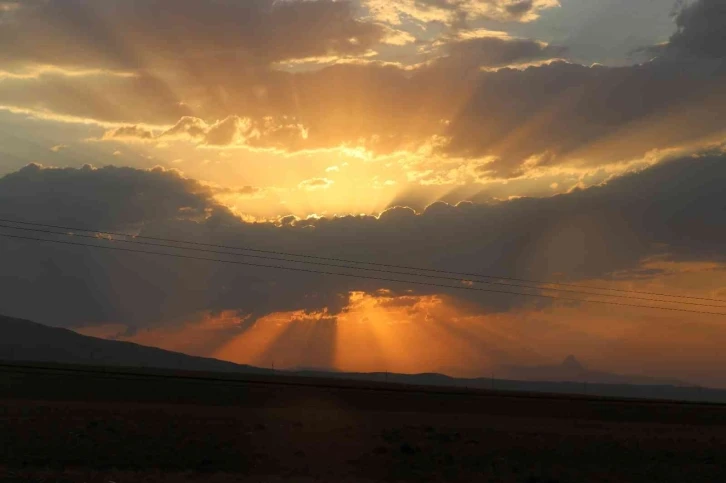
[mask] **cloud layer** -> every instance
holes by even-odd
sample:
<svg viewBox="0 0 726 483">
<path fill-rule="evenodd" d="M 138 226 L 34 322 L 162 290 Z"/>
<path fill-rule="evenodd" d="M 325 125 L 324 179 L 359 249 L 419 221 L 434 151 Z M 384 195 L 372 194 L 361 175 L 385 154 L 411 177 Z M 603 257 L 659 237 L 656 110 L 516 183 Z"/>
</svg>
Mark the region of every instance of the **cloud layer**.
<svg viewBox="0 0 726 483">
<path fill-rule="evenodd" d="M 699 58 L 723 59 L 726 55 L 726 39 L 723 35 L 726 31 L 726 4 L 718 0 L 700 0 L 685 5 L 678 14 L 676 19 L 677 31 L 670 39 L 663 49 L 666 55 Z"/>
<path fill-rule="evenodd" d="M 326 0 L 277 2 L 270 0 L 200 2 L 192 0 L 61 0 L 39 1 L 2 1 L 6 8 L 0 11 L 0 22 L 3 26 L 0 36 L 0 64 L 12 68 L 21 68 L 29 64 L 54 65 L 69 68 L 99 67 L 117 70 L 131 70 L 157 68 L 191 69 L 190 74 L 206 75 L 196 67 L 205 66 L 214 70 L 232 62 L 243 62 L 251 66 L 268 64 L 275 61 L 326 55 L 361 53 L 382 38 L 383 30 L 376 25 L 356 20 L 350 3 Z"/>
<path fill-rule="evenodd" d="M 361 16 L 351 3 L 326 1 L 302 2 L 180 2 L 171 7 L 163 0 L 12 2 L 20 6 L 2 11 L 0 68 L 18 73 L 0 80 L 0 105 L 114 123 L 105 139 L 156 142 L 182 138 L 195 145 L 264 147 L 290 152 L 343 146 L 361 148 L 378 157 L 401 151 L 412 153 L 406 164 L 412 179 L 423 183 L 450 178 L 446 160 L 469 164 L 475 180 L 510 179 L 556 172 L 557 168 L 591 170 L 641 159 L 654 150 L 681 149 L 717 143 L 726 136 L 726 67 L 721 39 L 726 26 L 719 1 L 701 0 L 684 8 L 676 18 L 677 31 L 667 44 L 658 47 L 656 60 L 626 67 L 585 66 L 558 61 L 568 53 L 558 46 L 481 29 L 455 28 L 420 46 L 425 53 L 413 67 L 403 62 L 368 61 L 368 54 L 380 48 L 387 31 L 382 18 L 391 23 L 402 14 L 437 17 L 503 14 L 521 18 L 552 6 L 553 2 L 427 2 L 417 1 L 368 5 L 375 17 Z M 280 70 L 278 61 L 350 57 L 354 62 L 307 70 Z M 442 160 L 436 169 L 416 167 L 428 156 Z"/>
<path fill-rule="evenodd" d="M 308 135 L 306 128 L 299 124 L 284 118 L 276 119 L 269 117 L 258 120 L 236 116 L 231 116 L 223 120 L 210 124 L 199 118 L 189 116 L 183 118 L 172 127 L 165 130 L 157 131 L 136 125 L 125 126 L 109 130 L 102 139 L 109 140 L 151 142 L 161 143 L 172 140 L 186 140 L 199 145 L 224 147 L 233 146 L 241 146 L 275 148 L 283 150 L 289 150 L 303 143 Z"/>
<path fill-rule="evenodd" d="M 393 2 L 382 0 L 362 0 L 362 4 L 368 8 L 373 16 L 381 21 L 396 25 L 410 19 L 426 24 L 433 23 L 456 26 L 471 21 L 485 19 L 501 21 L 533 21 L 544 10 L 559 6 L 558 0 L 400 0 Z"/>
<path fill-rule="evenodd" d="M 721 215 L 726 208 L 722 187 L 726 181 L 725 158 L 721 153 L 675 161 L 613 181 L 603 186 L 543 200 L 524 199 L 490 205 L 433 205 L 420 215 L 407 208 L 392 208 L 378 218 L 364 216 L 307 220 L 287 219 L 278 224 L 245 224 L 212 199 L 212 191 L 169 170 L 142 171 L 124 168 L 44 169 L 34 165 L 0 179 L 0 206 L 3 217 L 101 229 L 230 246 L 250 246 L 268 250 L 466 272 L 472 271 L 531 279 L 593 280 L 638 270 L 644 261 L 656 257 L 682 262 L 724 262 L 722 246 L 726 237 Z M 333 315 L 346 306 L 349 293 L 359 291 L 373 293 L 383 288 L 399 291 L 409 289 L 422 296 L 440 293 L 440 288 L 396 284 L 137 255 L 96 252 L 69 247 L 47 246 L 4 240 L 2 290 L 7 294 L 0 311 L 60 324 L 90 324 L 126 323 L 136 327 L 176 320 L 208 310 L 235 311 L 257 317 L 277 312 L 329 310 Z M 495 312 L 539 303 L 530 299 L 453 291 L 458 300 Z M 309 180 L 309 189 L 323 188 L 327 180 Z M 275 263 L 247 258 L 246 262 Z M 42 296 L 42 305 L 31 301 Z"/>
<path fill-rule="evenodd" d="M 0 168 L 4 174 L 32 161 L 78 166 L 109 161 L 150 168 L 158 163 L 185 169 L 46 168 L 34 163 L 0 179 L 0 217 L 230 246 L 523 278 L 643 287 L 726 299 L 719 282 L 725 264 L 726 17 L 722 0 L 683 2 L 674 15 L 673 34 L 647 39 L 637 55 L 647 62 L 578 65 L 537 20 L 553 25 L 560 4 L 554 0 L 0 0 Z M 368 354 L 332 352 L 329 342 L 345 333 L 348 340 L 385 341 L 388 354 L 420 343 L 420 359 L 428 349 L 422 331 L 429 331 L 430 340 L 448 342 L 456 353 L 493 354 L 516 330 L 509 326 L 514 319 L 530 336 L 520 339 L 592 345 L 632 336 L 631 357 L 637 350 L 662 352 L 666 346 L 646 343 L 656 320 L 629 328 L 617 318 L 623 312 L 598 312 L 607 321 L 586 330 L 577 327 L 579 305 L 421 285 L 273 270 L 254 264 L 283 264 L 291 268 L 311 268 L 308 264 L 208 253 L 209 258 L 242 261 L 247 266 L 0 239 L 0 313 L 97 331 L 115 330 L 118 337 L 184 341 L 189 331 L 205 340 L 205 351 L 260 323 L 262 344 L 248 339 L 228 350 L 259 356 L 300 351 L 296 339 L 321 349 L 309 363 L 346 361 L 352 368 Z M 288 213 L 380 213 L 380 216 L 280 217 L 275 222 L 253 223 L 236 216 L 242 198 L 260 209 L 253 214 L 273 220 Z M 663 326 L 675 340 L 691 341 L 689 331 Z M 368 320 L 387 321 L 376 334 L 361 333 Z M 27 236 L 49 235 L 1 228 L 0 232 Z M 554 198 L 516 198 L 526 192 Z M 125 247 L 120 240 L 95 242 Z M 588 43 L 587 31 L 573 37 Z"/>
</svg>

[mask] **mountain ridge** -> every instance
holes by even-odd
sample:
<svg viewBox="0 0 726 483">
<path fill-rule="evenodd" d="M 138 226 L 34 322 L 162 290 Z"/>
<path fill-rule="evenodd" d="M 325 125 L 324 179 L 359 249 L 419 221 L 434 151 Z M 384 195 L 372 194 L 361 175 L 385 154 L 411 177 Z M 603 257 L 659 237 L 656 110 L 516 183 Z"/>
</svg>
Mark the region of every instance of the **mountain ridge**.
<svg viewBox="0 0 726 483">
<path fill-rule="evenodd" d="M 499 373 L 504 377 L 532 381 L 570 382 L 587 383 L 616 384 L 648 385 L 667 385 L 687 387 L 696 385 L 674 378 L 666 378 L 627 374 L 618 374 L 601 371 L 593 370 L 584 365 L 573 355 L 568 355 L 560 365 L 522 366 L 509 365 L 500 367 Z"/>
<path fill-rule="evenodd" d="M 567 357 L 563 363 L 553 366 L 525 367 L 510 366 L 509 373 L 497 373 L 497 377 L 459 378 L 437 373 L 405 374 L 383 372 L 365 373 L 342 372 L 322 369 L 294 370 L 271 370 L 214 359 L 193 356 L 127 342 L 108 340 L 82 335 L 67 329 L 50 327 L 30 321 L 0 316 L 0 359 L 12 362 L 52 363 L 150 369 L 166 369 L 197 372 L 213 372 L 243 375 L 282 375 L 340 380 L 383 382 L 408 385 L 471 388 L 573 394 L 584 394 L 616 397 L 726 402 L 726 391 L 712 389 L 704 390 L 675 380 L 651 378 L 643 376 L 623 376 L 588 370 L 573 356 Z M 551 370 L 563 370 L 569 374 L 587 374 L 596 380 L 559 380 Z M 511 377 L 527 375 L 526 371 L 541 379 L 525 380 Z M 647 381 L 637 385 L 635 381 Z"/>
<path fill-rule="evenodd" d="M 52 327 L 26 320 L 0 316 L 0 359 L 29 362 L 49 362 L 116 366 L 123 367 L 152 367 L 166 369 L 195 370 L 210 371 L 269 373 L 264 369 L 242 365 L 216 359 L 194 356 L 129 342 L 108 340 L 82 335 L 68 329 Z"/>
</svg>

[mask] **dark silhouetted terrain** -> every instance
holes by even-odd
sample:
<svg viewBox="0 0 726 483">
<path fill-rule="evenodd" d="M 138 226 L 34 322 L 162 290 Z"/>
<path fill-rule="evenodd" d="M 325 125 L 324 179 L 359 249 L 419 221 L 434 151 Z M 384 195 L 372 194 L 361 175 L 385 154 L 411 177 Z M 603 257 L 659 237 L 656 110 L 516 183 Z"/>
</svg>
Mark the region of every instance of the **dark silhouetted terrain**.
<svg viewBox="0 0 726 483">
<path fill-rule="evenodd" d="M 538 381 L 583 382 L 598 384 L 645 385 L 658 386 L 691 386 L 687 383 L 676 379 L 658 378 L 645 376 L 613 374 L 605 372 L 591 370 L 583 365 L 575 356 L 569 355 L 560 365 L 544 366 L 504 366 L 499 371 L 508 378 L 519 380 Z"/>
<path fill-rule="evenodd" d="M 225 372 L 266 375 L 275 374 L 313 378 L 384 382 L 422 386 L 433 386 L 573 394 L 584 394 L 613 397 L 695 401 L 726 402 L 726 391 L 689 386 L 679 380 L 664 380 L 639 376 L 626 376 L 588 370 L 571 355 L 561 365 L 536 367 L 503 367 L 501 372 L 506 378 L 477 378 L 471 379 L 455 378 L 440 374 L 347 373 L 320 370 L 274 371 L 207 358 L 196 357 L 130 343 L 100 339 L 81 335 L 69 330 L 49 327 L 23 320 L 0 317 L 0 360 L 22 362 L 45 362 L 99 366 L 170 369 L 184 371 Z"/>
<path fill-rule="evenodd" d="M 187 482 L 352 482 L 411 481 L 547 483 L 618 482 L 726 482 L 726 405 L 616 400 L 603 398 L 408 386 L 373 382 L 276 376 L 197 373 L 167 370 L 94 368 L 56 364 L 30 364 L 3 364 L 0 373 L 0 476 L 2 482 Z"/>
<path fill-rule="evenodd" d="M 191 356 L 183 354 L 126 342 L 106 340 L 82 335 L 67 329 L 54 328 L 28 321 L 0 316 L 0 360 L 34 362 L 45 362 L 115 366 L 161 368 L 183 370 L 229 372 L 227 371 L 242 372 L 266 373 L 270 371 L 218 360 Z"/>
<path fill-rule="evenodd" d="M 355 483 L 439 481 L 443 482 L 570 483 L 595 482 L 726 482 L 726 406 L 715 404 L 605 398 L 589 395 L 547 394 L 548 388 L 562 393 L 582 384 L 452 379 L 442 375 L 348 374 L 317 372 L 277 373 L 122 343 L 95 339 L 18 320 L 3 319 L 0 332 L 0 348 L 4 357 L 13 356 L 20 361 L 0 363 L 0 482 L 122 483 L 127 482 Z M 632 386 L 629 391 L 650 390 L 659 386 Z M 594 385 L 599 391 L 622 386 Z M 670 387 L 671 392 L 689 389 Z M 567 366 L 578 367 L 568 358 Z"/>
</svg>

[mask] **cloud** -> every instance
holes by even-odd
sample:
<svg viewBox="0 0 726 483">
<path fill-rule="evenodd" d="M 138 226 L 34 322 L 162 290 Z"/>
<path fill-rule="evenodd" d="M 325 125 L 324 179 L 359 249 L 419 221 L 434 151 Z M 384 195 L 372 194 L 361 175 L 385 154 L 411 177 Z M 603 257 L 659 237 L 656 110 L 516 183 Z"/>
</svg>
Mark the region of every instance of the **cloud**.
<svg viewBox="0 0 726 483">
<path fill-rule="evenodd" d="M 223 120 L 212 123 L 208 123 L 201 119 L 188 116 L 179 120 L 174 126 L 160 132 L 155 132 L 151 129 L 138 126 L 124 126 L 109 130 L 104 134 L 103 139 L 108 140 L 139 142 L 161 142 L 169 140 L 186 140 L 201 145 L 222 147 L 239 146 L 264 147 L 268 148 L 293 149 L 303 143 L 307 137 L 307 131 L 305 127 L 294 121 L 283 118 L 277 119 L 268 117 L 258 120 L 236 116 L 230 116 Z"/>
<path fill-rule="evenodd" d="M 117 139 L 126 140 L 149 141 L 155 139 L 154 133 L 149 129 L 144 128 L 137 126 L 124 126 L 107 131 L 104 135 L 104 139 Z"/>
<path fill-rule="evenodd" d="M 698 147 L 718 142 L 726 136 L 726 123 L 712 112 L 726 100 L 726 67 L 709 46 L 724 27 L 717 2 L 699 1 L 686 8 L 676 19 L 680 29 L 671 39 L 670 48 L 703 54 L 662 56 L 659 60 L 627 67 L 584 66 L 556 60 L 567 53 L 560 47 L 499 32 L 462 26 L 437 35 L 413 66 L 371 58 L 367 63 L 347 63 L 300 71 L 275 69 L 278 60 L 366 56 L 379 37 L 354 36 L 357 29 L 387 30 L 370 19 L 356 18 L 354 9 L 344 2 L 278 2 L 274 8 L 270 2 L 181 2 L 177 14 L 160 13 L 167 0 L 139 3 L 104 0 L 87 7 L 123 32 L 133 26 L 125 40 L 147 44 L 145 62 L 120 62 L 142 57 L 114 55 L 116 66 L 133 75 L 107 76 L 113 43 L 93 41 L 95 55 L 73 56 L 77 68 L 90 69 L 88 75 L 70 76 L 63 70 L 42 71 L 37 77 L 0 79 L 0 104 L 30 112 L 55 113 L 112 124 L 106 139 L 156 141 L 177 139 L 203 146 L 229 146 L 276 149 L 288 152 L 345 147 L 365 149 L 372 157 L 408 152 L 411 160 L 441 160 L 428 177 L 438 183 L 456 184 L 446 163 L 482 169 L 475 180 L 507 180 L 563 168 L 574 170 L 609 168 L 646 156 L 650 151 Z M 394 19 L 406 9 L 430 16 L 455 12 L 538 12 L 554 6 L 554 2 L 411 1 L 369 5 L 380 16 L 392 12 Z M 53 28 L 44 36 L 108 36 L 116 30 L 70 32 L 69 24 L 80 21 L 82 0 L 70 2 L 38 2 L 11 14 L 13 27 L 47 17 Z M 36 48 L 32 43 L 0 53 L 29 63 Z M 211 31 L 202 20 L 216 20 L 218 16 L 238 20 L 246 12 L 250 20 L 232 28 L 229 20 L 220 20 Z M 300 17 L 294 28 L 279 30 L 274 42 L 267 37 L 267 29 L 287 25 L 294 13 Z M 245 41 L 238 55 L 214 55 L 214 49 Z M 168 29 L 151 29 L 148 19 L 153 12 Z M 118 18 L 104 17 L 113 5 L 119 9 Z M 296 46 L 299 37 L 316 45 Z M 344 19 L 338 27 L 327 25 L 334 19 Z M 176 31 L 184 25 L 190 27 L 185 36 Z M 210 11 L 195 11 L 204 4 Z M 67 45 L 60 37 L 55 45 Z"/>
<path fill-rule="evenodd" d="M 401 25 L 405 19 L 411 19 L 424 23 L 440 23 L 446 25 L 459 25 L 464 22 L 486 19 L 488 20 L 528 22 L 536 19 L 542 11 L 559 6 L 559 2 L 555 0 L 400 0 L 393 2 L 385 0 L 362 0 L 362 4 L 367 7 L 373 16 L 379 20 L 394 25 Z"/>
<path fill-rule="evenodd" d="M 239 188 L 218 188 L 215 193 L 234 194 L 244 196 L 253 196 L 259 194 L 264 189 L 250 186 L 246 186 Z"/>
<path fill-rule="evenodd" d="M 26 218 L 70 224 L 80 221 L 86 226 L 110 229 L 117 226 L 136 227 L 161 219 L 167 219 L 182 216 L 186 218 L 202 218 L 217 208 L 210 198 L 212 191 L 194 181 L 183 178 L 176 171 L 159 168 L 149 170 L 109 167 L 99 169 L 89 166 L 78 169 L 45 168 L 37 164 L 32 164 L 1 179 L 0 205 L 6 218 Z M 24 204 L 23 212 L 14 216 L 10 207 L 14 203 Z"/>
<path fill-rule="evenodd" d="M 168 85 L 158 78 L 145 74 L 130 76 L 110 75 L 100 71 L 89 75 L 69 75 L 63 71 L 51 70 L 30 78 L 12 78 L 0 79 L 0 105 L 30 110 L 36 113 L 74 117 L 85 122 L 116 123 L 120 122 L 133 123 L 159 124 L 164 125 L 176 122 L 182 117 L 191 114 L 191 110 L 179 101 Z"/>
<path fill-rule="evenodd" d="M 56 145 L 50 148 L 51 151 L 55 153 L 58 153 L 64 150 L 69 148 L 69 146 L 61 144 L 60 145 Z"/>
<path fill-rule="evenodd" d="M 668 57 L 702 58 L 711 59 L 723 59 L 726 55 L 726 4 L 720 0 L 699 0 L 682 6 L 676 17 L 677 31 L 671 37 L 668 43 L 652 48 L 651 51 Z"/>
<path fill-rule="evenodd" d="M 581 178 L 540 180 L 543 191 L 564 190 L 632 170 L 634 159 L 654 167 L 551 198 L 432 205 L 418 213 L 406 206 L 404 193 L 381 216 L 286 218 L 274 222 L 246 223 L 222 203 L 239 198 L 266 198 L 268 190 L 254 186 L 220 187 L 198 182 L 172 170 L 117 168 L 59 169 L 32 165 L 0 179 L 0 216 L 213 244 L 458 271 L 478 271 L 529 279 L 552 279 L 648 284 L 658 293 L 672 281 L 672 266 L 723 266 L 726 158 L 721 150 L 675 159 L 674 152 L 691 152 L 726 139 L 726 124 L 721 113 L 726 97 L 723 33 L 726 23 L 721 2 L 701 0 L 689 4 L 676 16 L 677 31 L 650 62 L 624 67 L 586 66 L 558 60 L 568 54 L 558 46 L 473 26 L 499 21 L 529 22 L 558 3 L 553 1 L 443 0 L 366 1 L 372 16 L 359 17 L 354 3 L 326 1 L 27 0 L 11 2 L 0 0 L 0 107 L 22 113 L 97 124 L 92 135 L 110 143 L 189 144 L 193 147 L 268 149 L 315 154 L 317 149 L 357 149 L 370 160 L 400 165 L 409 181 L 444 191 L 475 183 L 509 182 L 571 170 Z M 431 307 L 420 302 L 443 296 L 460 310 L 450 314 L 461 318 L 542 310 L 550 302 L 492 294 L 273 270 L 255 267 L 28 243 L 0 238 L 0 312 L 58 325 L 114 330 L 122 326 L 153 343 L 172 337 L 180 344 L 207 331 L 207 319 L 264 320 L 277 328 L 279 313 L 300 319 L 277 349 L 284 354 L 290 340 L 308 332 L 308 321 L 325 321 L 325 337 L 371 294 L 378 294 L 376 304 L 418 310 L 411 333 L 429 320 Z M 299 196 L 334 196 L 333 179 L 313 178 L 299 183 Z M 377 172 L 368 189 L 385 189 L 395 181 Z M 210 253 L 205 256 L 255 263 L 286 263 Z M 321 159 L 322 167 L 295 180 L 313 177 L 338 160 Z M 60 151 L 67 137 L 39 147 Z M 222 339 L 211 332 L 205 352 Z M 457 199 L 484 200 L 472 192 Z M 419 52 L 402 61 L 397 52 Z M 650 332 L 632 332 L 642 340 Z"/>
<path fill-rule="evenodd" d="M 545 199 L 523 199 L 478 205 L 467 203 L 453 206 L 438 202 L 419 214 L 408 208 L 393 208 L 377 217 L 355 216 L 283 220 L 279 223 L 244 223 L 216 200 L 214 190 L 172 171 L 119 168 L 48 169 L 33 165 L 0 179 L 0 217 L 93 228 L 225 246 L 247 246 L 264 250 L 465 272 L 480 272 L 526 279 L 553 279 L 573 282 L 606 279 L 617 274 L 618 280 L 656 278 L 663 270 L 639 271 L 647 260 L 725 263 L 723 248 L 726 236 L 721 214 L 726 207 L 723 186 L 726 181 L 726 156 L 715 153 L 673 161 L 611 181 L 603 186 Z M 342 312 L 353 292 L 373 293 L 384 288 L 393 294 L 448 295 L 484 314 L 545 306 L 546 301 L 478 292 L 449 291 L 439 288 L 273 270 L 254 267 L 23 242 L 2 239 L 0 289 L 4 295 L 0 312 L 63 326 L 89 326 L 122 323 L 136 328 L 180 323 L 201 313 L 231 311 L 254 320 L 269 314 L 304 310 L 310 313 L 326 310 L 331 318 Z M 165 249 L 170 252 L 262 264 L 308 266 L 253 258 Z M 49 235 L 21 233 L 3 227 L 2 232 L 41 237 Z M 311 180 L 310 186 L 326 186 L 326 180 Z M 159 247 L 137 247 L 157 252 Z M 111 246 L 128 247 L 118 241 Z"/>
<path fill-rule="evenodd" d="M 455 42 L 448 46 L 450 54 L 412 72 L 389 66 L 340 65 L 312 72 L 270 74 L 263 98 L 257 98 L 243 85 L 229 87 L 238 90 L 222 108 L 207 107 L 205 115 L 175 119 L 176 127 L 160 136 L 186 138 L 198 144 L 232 144 L 274 148 L 291 151 L 356 145 L 379 157 L 404 150 L 420 156 L 488 163 L 488 178 L 517 178 L 534 169 L 542 170 L 565 166 L 572 168 L 608 166 L 643 157 L 650 151 L 716 142 L 726 136 L 726 124 L 712 118 L 713 106 L 726 101 L 726 70 L 723 65 L 675 60 L 654 62 L 628 67 L 584 66 L 561 62 L 519 70 L 507 69 L 485 72 L 482 67 L 550 58 L 561 53 L 557 48 L 528 41 L 481 38 Z M 109 133 L 107 137 L 157 138 L 146 131 L 131 137 L 121 130 Z M 194 103 L 205 106 L 216 106 L 214 99 L 206 98 Z M 251 116 L 223 116 L 227 112 L 248 112 Z M 219 123 L 202 119 L 223 119 Z"/>
<path fill-rule="evenodd" d="M 385 32 L 375 24 L 355 20 L 351 3 L 326 0 L 300 1 L 249 0 L 242 2 L 200 2 L 192 0 L 52 0 L 48 1 L 19 2 L 17 8 L 5 9 L 1 18 L 3 27 L 0 31 L 0 66 L 15 68 L 33 64 L 72 67 L 103 67 L 111 69 L 141 69 L 167 67 L 201 73 L 198 68 L 217 70 L 234 61 L 244 60 L 247 64 L 265 65 L 276 61 L 325 55 L 360 53 L 379 42 Z"/>
<path fill-rule="evenodd" d="M 217 186 L 215 185 L 210 187 L 215 199 L 219 202 L 225 204 L 233 204 L 241 199 L 263 199 L 271 190 L 254 186 L 231 187 Z"/>
<path fill-rule="evenodd" d="M 89 85 L 90 79 L 64 79 L 59 89 L 58 79 L 45 78 L 34 82 L 39 86 L 3 88 L 8 81 L 0 81 L 0 102 L 46 109 L 113 122 L 159 123 L 163 128 L 127 127 L 107 132 L 106 139 L 154 141 L 184 139 L 198 145 L 269 147 L 289 152 L 345 146 L 360 147 L 377 157 L 408 150 L 415 157 L 474 163 L 495 159 L 481 176 L 491 179 L 512 179 L 530 172 L 561 167 L 594 169 L 644 157 L 649 151 L 713 143 L 726 137 L 726 124 L 713 117 L 713 108 L 726 100 L 726 69 L 722 63 L 673 59 L 626 67 L 584 66 L 562 62 L 519 70 L 505 69 L 485 73 L 481 68 L 510 61 L 523 62 L 557 55 L 556 48 L 531 42 L 488 38 L 454 42 L 450 47 L 452 54 L 411 72 L 393 66 L 339 65 L 307 73 L 269 72 L 261 79 L 219 79 L 227 92 L 224 103 L 211 90 L 184 88 L 197 93 L 183 106 L 163 94 L 151 101 L 153 88 L 139 98 L 134 93 L 139 79 L 117 79 L 105 86 L 107 98 L 87 96 L 88 102 L 76 102 L 82 92 L 98 92 L 103 83 Z"/>
<path fill-rule="evenodd" d="M 316 178 L 314 179 L 306 180 L 300 183 L 299 186 L 300 189 L 308 191 L 313 191 L 324 190 L 330 188 L 334 183 L 334 181 L 328 179 L 322 178 Z"/>
<path fill-rule="evenodd" d="M 383 39 L 383 43 L 390 45 L 402 46 L 412 44 L 416 42 L 416 37 L 408 31 L 391 28 L 388 28 Z"/>
<path fill-rule="evenodd" d="M 521 63 L 542 60 L 547 60 L 561 57 L 565 54 L 566 49 L 527 39 L 519 39 L 497 36 L 487 36 L 467 38 L 465 34 L 463 39 L 447 43 L 444 47 L 446 54 L 434 62 L 435 68 L 450 69 L 454 72 L 469 71 L 487 67 L 503 67 Z"/>
</svg>

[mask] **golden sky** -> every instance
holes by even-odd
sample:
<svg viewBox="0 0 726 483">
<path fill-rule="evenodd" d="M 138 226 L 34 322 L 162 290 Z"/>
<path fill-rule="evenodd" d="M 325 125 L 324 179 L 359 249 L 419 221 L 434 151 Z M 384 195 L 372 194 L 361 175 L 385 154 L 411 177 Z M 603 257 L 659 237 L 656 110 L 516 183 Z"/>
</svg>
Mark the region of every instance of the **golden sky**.
<svg viewBox="0 0 726 483">
<path fill-rule="evenodd" d="M 726 16 L 719 0 L 689 0 L 674 9 L 672 0 L 629 3 L 623 0 L 0 0 L 0 177 L 0 213 L 12 218 L 228 244 L 267 247 L 282 251 L 459 271 L 477 271 L 518 278 L 612 286 L 723 299 L 724 200 L 721 189 L 726 128 Z M 122 333 L 130 340 L 257 365 L 287 353 L 288 366 L 311 365 L 353 370 L 438 371 L 470 375 L 506 362 L 541 363 L 575 353 L 606 370 L 674 374 L 709 382 L 713 319 L 691 313 L 692 329 L 675 322 L 660 336 L 658 312 L 570 307 L 371 282 L 345 283 L 258 271 L 240 276 L 225 268 L 159 262 L 126 264 L 117 258 L 58 250 L 15 275 L 17 298 L 5 311 L 106 336 Z M 48 307 L 63 308 L 69 301 L 94 300 L 84 309 L 21 312 L 20 302 L 39 292 L 53 300 Z M 74 282 L 58 290 L 54 284 L 66 269 L 75 273 Z M 666 361 L 674 341 L 683 341 L 683 350 Z M 17 261 L 31 256 L 13 245 Z"/>
</svg>

